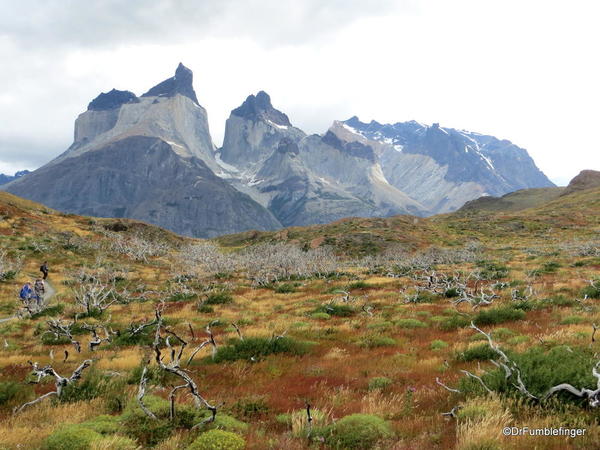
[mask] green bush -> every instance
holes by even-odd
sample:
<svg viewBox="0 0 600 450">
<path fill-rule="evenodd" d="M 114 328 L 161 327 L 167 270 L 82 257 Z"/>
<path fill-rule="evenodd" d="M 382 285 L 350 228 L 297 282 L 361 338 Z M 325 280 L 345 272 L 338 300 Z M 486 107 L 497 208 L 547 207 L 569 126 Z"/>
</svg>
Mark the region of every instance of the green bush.
<svg viewBox="0 0 600 450">
<path fill-rule="evenodd" d="M 545 263 L 544 263 L 540 269 L 543 273 L 555 273 L 560 266 L 561 268 L 561 264 L 555 261 L 550 261 Z"/>
<path fill-rule="evenodd" d="M 45 308 L 45 309 L 37 313 L 32 315 L 31 318 L 33 320 L 46 316 L 53 317 L 55 317 L 61 314 L 64 310 L 64 305 L 62 304 L 58 304 L 53 306 Z"/>
<path fill-rule="evenodd" d="M 518 335 L 507 340 L 507 343 L 511 345 L 516 345 L 527 342 L 531 339 L 527 336 L 523 335 Z"/>
<path fill-rule="evenodd" d="M 444 331 L 450 331 L 454 330 L 458 328 L 464 328 L 470 324 L 470 320 L 466 317 L 457 314 L 453 314 L 453 315 L 444 319 L 439 322 L 439 327 Z"/>
<path fill-rule="evenodd" d="M 330 319 L 331 316 L 328 314 L 324 312 L 315 312 L 310 315 L 311 318 L 319 320 L 326 320 Z"/>
<path fill-rule="evenodd" d="M 104 414 L 82 423 L 81 425 L 94 431 L 101 434 L 113 434 L 118 432 L 120 428 L 119 417 Z"/>
<path fill-rule="evenodd" d="M 401 328 L 423 328 L 427 326 L 425 323 L 417 319 L 407 318 L 405 319 L 400 319 L 396 321 L 396 325 Z"/>
<path fill-rule="evenodd" d="M 586 387 L 594 389 L 597 381 L 592 374 L 592 369 L 597 360 L 592 350 L 586 347 L 574 347 L 558 346 L 546 351 L 543 347 L 533 347 L 522 353 L 515 353 L 509 350 L 502 349 L 519 367 L 522 379 L 526 387 L 533 395 L 541 396 L 551 387 L 567 382 L 579 389 Z M 517 396 L 514 375 L 507 380 L 503 369 L 495 368 L 482 376 L 483 381 L 494 391 Z M 485 393 L 479 382 L 470 378 L 462 378 L 458 388 L 463 392 L 481 394 Z M 555 396 L 561 399 L 581 403 L 580 399 L 568 393 L 564 392 Z"/>
<path fill-rule="evenodd" d="M 289 337 L 276 338 L 276 337 L 269 338 L 263 337 L 248 337 L 243 340 L 236 340 L 227 345 L 219 347 L 215 355 L 214 362 L 219 362 L 228 361 L 258 359 L 273 354 L 283 353 L 293 355 L 302 355 L 308 352 L 308 344 L 297 341 Z"/>
<path fill-rule="evenodd" d="M 366 282 L 361 280 L 349 284 L 348 289 L 348 290 L 357 289 L 367 289 L 373 287 L 373 286 Z"/>
<path fill-rule="evenodd" d="M 316 313 L 324 313 L 328 314 L 332 316 L 343 317 L 349 317 L 355 314 L 355 310 L 351 306 L 343 304 L 326 304 L 328 305 L 323 305 L 313 311 Z"/>
<path fill-rule="evenodd" d="M 386 377 L 375 377 L 370 380 L 369 381 L 368 386 L 368 390 L 371 391 L 376 390 L 380 390 L 384 389 L 393 383 L 394 382 L 390 379 Z"/>
<path fill-rule="evenodd" d="M 174 302 L 189 301 L 195 299 L 197 296 L 197 294 L 193 292 L 176 292 L 170 296 L 165 300 L 168 302 Z"/>
<path fill-rule="evenodd" d="M 491 333 L 491 334 L 494 339 L 505 340 L 515 335 L 515 333 L 511 330 L 507 328 L 495 328 Z"/>
<path fill-rule="evenodd" d="M 488 343 L 473 346 L 461 352 L 459 352 L 456 356 L 457 361 L 465 362 L 473 361 L 475 360 L 486 361 L 497 358 L 498 354 L 492 350 Z"/>
<path fill-rule="evenodd" d="M 102 438 L 100 434 L 82 425 L 67 425 L 53 432 L 45 441 L 44 449 L 49 450 L 88 450 L 93 442 Z"/>
<path fill-rule="evenodd" d="M 154 341 L 155 335 L 155 331 L 156 327 L 153 325 L 145 328 L 139 333 L 133 334 L 128 330 L 123 331 L 117 336 L 112 340 L 112 345 L 117 346 L 147 346 L 151 345 Z"/>
<path fill-rule="evenodd" d="M 210 293 L 204 301 L 203 304 L 206 305 L 215 305 L 233 303 L 233 297 L 229 292 L 223 291 L 218 292 Z"/>
<path fill-rule="evenodd" d="M 526 316 L 524 311 L 505 306 L 493 308 L 480 311 L 474 319 L 475 324 L 479 326 L 482 325 L 493 325 L 514 320 L 521 320 Z"/>
<path fill-rule="evenodd" d="M 585 287 L 582 291 L 582 296 L 586 296 L 586 295 L 590 298 L 596 299 L 600 299 L 600 279 L 595 279 L 593 283 L 588 286 Z"/>
<path fill-rule="evenodd" d="M 498 264 L 493 262 L 486 262 L 484 261 L 477 264 L 482 270 L 480 272 L 480 276 L 482 280 L 496 280 L 504 278 L 508 276 L 509 268 L 503 265 Z"/>
<path fill-rule="evenodd" d="M 377 416 L 366 414 L 354 414 L 344 417 L 326 429 L 326 442 L 335 449 L 371 449 L 379 442 L 393 438 L 393 431 L 389 424 L 384 420 Z"/>
<path fill-rule="evenodd" d="M 570 315 L 572 316 L 567 316 L 563 318 L 560 322 L 560 324 L 566 325 L 579 324 L 587 321 L 587 320 L 583 317 L 575 315 Z"/>
<path fill-rule="evenodd" d="M 284 284 L 277 285 L 273 290 L 277 293 L 283 294 L 288 293 L 292 293 L 296 292 L 296 287 L 294 284 L 290 283 L 282 283 Z"/>
<path fill-rule="evenodd" d="M 430 343 L 430 349 L 433 350 L 440 350 L 445 348 L 449 346 L 448 345 L 445 341 L 441 340 L 435 340 Z"/>
<path fill-rule="evenodd" d="M 47 345 L 63 345 L 70 344 L 71 340 L 68 338 L 64 336 L 57 336 L 51 333 L 46 333 L 42 334 L 41 339 L 42 344 Z"/>
<path fill-rule="evenodd" d="M 123 388 L 126 381 L 120 379 L 107 376 L 103 374 L 99 371 L 92 368 L 82 375 L 82 379 L 75 383 L 71 383 L 64 388 L 60 400 L 62 402 L 73 402 L 90 400 L 102 396 L 112 398 L 120 398 L 125 402 L 125 396 Z"/>
<path fill-rule="evenodd" d="M 254 395 L 239 399 L 231 408 L 234 414 L 239 417 L 250 418 L 266 415 L 270 410 L 270 408 L 266 401 L 266 397 Z"/>
<path fill-rule="evenodd" d="M 200 303 L 197 308 L 198 312 L 205 313 L 212 313 L 214 312 L 214 308 L 211 306 Z"/>
<path fill-rule="evenodd" d="M 10 402 L 11 400 L 22 397 L 25 391 L 24 386 L 20 383 L 10 381 L 0 382 L 0 406 Z"/>
<path fill-rule="evenodd" d="M 10 270 L 5 272 L 0 272 L 0 281 L 8 281 L 12 280 L 16 277 L 17 273 L 18 272 L 14 270 Z"/>
<path fill-rule="evenodd" d="M 557 295 L 546 300 L 544 301 L 553 304 L 551 305 L 568 307 L 576 305 L 575 304 L 575 300 L 566 298 L 564 295 Z"/>
<path fill-rule="evenodd" d="M 124 412 L 120 417 L 120 421 L 123 427 L 125 434 L 136 440 L 141 444 L 147 446 L 154 446 L 171 435 L 174 425 L 168 418 L 168 413 L 170 405 L 168 401 L 152 395 L 148 395 L 144 397 L 144 405 L 156 415 L 158 420 L 149 418 L 141 409 L 137 401 L 133 401 L 128 404 Z"/>
<path fill-rule="evenodd" d="M 369 348 L 373 348 L 391 346 L 396 346 L 396 341 L 392 338 L 387 336 L 377 335 L 369 335 L 362 338 L 358 341 L 358 345 L 362 347 Z"/>
<path fill-rule="evenodd" d="M 245 448 L 245 440 L 240 436 L 234 433 L 215 429 L 201 434 L 188 448 L 188 450 L 241 450 Z"/>
<path fill-rule="evenodd" d="M 458 297 L 462 294 L 462 290 L 458 288 L 453 288 L 455 287 L 447 289 L 444 293 L 444 296 L 447 298 L 451 298 Z"/>
</svg>

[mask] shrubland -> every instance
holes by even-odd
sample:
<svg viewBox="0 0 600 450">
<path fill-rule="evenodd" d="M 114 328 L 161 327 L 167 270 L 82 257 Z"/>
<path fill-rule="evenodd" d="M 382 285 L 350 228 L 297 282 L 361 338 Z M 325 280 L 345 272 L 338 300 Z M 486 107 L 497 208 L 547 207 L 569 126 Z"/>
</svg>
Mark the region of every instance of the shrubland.
<svg viewBox="0 0 600 450">
<path fill-rule="evenodd" d="M 265 233 L 251 232 L 204 241 L 182 238 L 161 229 L 127 220 L 93 219 L 53 212 L 43 207 L 0 193 L 0 359 L 0 448 L 208 448 L 382 448 L 536 448 L 540 449 L 595 448 L 600 437 L 598 377 L 600 308 L 598 304 L 600 226 L 596 196 L 582 192 L 575 203 L 558 200 L 549 208 L 510 213 L 448 215 L 431 218 L 348 219 L 327 225 Z M 48 260 L 53 295 L 33 311 L 17 298 L 22 283 L 36 277 L 42 260 Z M 574 438 L 533 436 L 503 437 L 503 426 L 586 428 L 585 436 Z"/>
</svg>

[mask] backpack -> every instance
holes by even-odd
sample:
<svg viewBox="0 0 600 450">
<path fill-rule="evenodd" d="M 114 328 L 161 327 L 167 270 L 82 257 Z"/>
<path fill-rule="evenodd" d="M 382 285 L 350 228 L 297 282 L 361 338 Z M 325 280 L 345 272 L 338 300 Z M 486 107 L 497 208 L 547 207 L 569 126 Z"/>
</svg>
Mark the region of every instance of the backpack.
<svg viewBox="0 0 600 450">
<path fill-rule="evenodd" d="M 27 299 L 29 294 L 31 293 L 31 289 L 27 286 L 23 286 L 20 292 L 20 298 L 24 300 Z"/>
</svg>

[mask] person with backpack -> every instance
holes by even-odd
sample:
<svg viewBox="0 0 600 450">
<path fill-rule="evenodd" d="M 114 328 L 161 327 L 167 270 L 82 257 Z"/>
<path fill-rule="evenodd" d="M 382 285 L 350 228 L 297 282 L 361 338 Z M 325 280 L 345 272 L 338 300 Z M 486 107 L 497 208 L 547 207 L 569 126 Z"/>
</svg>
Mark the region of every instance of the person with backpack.
<svg viewBox="0 0 600 450">
<path fill-rule="evenodd" d="M 25 302 L 29 300 L 33 295 L 33 291 L 31 287 L 31 283 L 30 282 L 26 282 L 24 286 L 22 288 L 19 295 L 22 301 Z"/>
<path fill-rule="evenodd" d="M 43 280 L 46 280 L 47 277 L 49 272 L 47 261 L 44 261 L 42 265 L 40 267 L 40 272 L 42 272 L 43 276 Z"/>
<path fill-rule="evenodd" d="M 36 300 L 38 304 L 42 302 L 45 292 L 45 288 L 44 281 L 41 279 L 37 279 L 35 282 L 34 287 L 34 291 Z"/>
</svg>

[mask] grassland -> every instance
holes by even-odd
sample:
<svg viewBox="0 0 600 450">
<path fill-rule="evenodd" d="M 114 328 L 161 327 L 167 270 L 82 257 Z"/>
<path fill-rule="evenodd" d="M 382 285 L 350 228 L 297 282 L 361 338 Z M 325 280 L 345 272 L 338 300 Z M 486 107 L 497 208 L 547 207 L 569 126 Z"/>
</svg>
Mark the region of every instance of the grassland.
<svg viewBox="0 0 600 450">
<path fill-rule="evenodd" d="M 404 216 L 385 219 L 347 219 L 329 225 L 287 229 L 273 233 L 251 232 L 216 239 L 223 253 L 204 243 L 176 236 L 166 231 L 128 220 L 94 219 L 60 213 L 0 192 L 0 238 L 4 277 L 0 283 L 0 318 L 10 318 L 22 308 L 17 293 L 22 283 L 37 276 L 41 261 L 47 260 L 51 270 L 49 280 L 57 292 L 43 312 L 0 322 L 0 448 L 186 448 L 199 438 L 242 445 L 249 449 L 358 448 L 404 449 L 439 448 L 478 449 L 530 449 L 597 448 L 600 441 L 599 411 L 586 400 L 564 392 L 542 399 L 548 389 L 563 382 L 595 390 L 596 380 L 592 374 L 600 344 L 593 330 L 600 321 L 600 291 L 594 281 L 600 274 L 600 190 L 592 189 L 553 199 L 533 208 L 510 212 L 465 212 L 422 219 Z M 215 421 L 196 426 L 210 415 L 205 406 L 196 407 L 189 389 L 180 389 L 175 396 L 175 416 L 170 418 L 168 396 L 182 378 L 161 369 L 155 358 L 157 347 L 166 365 L 181 347 L 174 334 L 187 343 L 179 366 L 191 376 L 203 398 L 218 409 Z M 54 377 L 48 375 L 35 384 L 30 361 L 52 366 L 59 375 L 67 377 L 86 359 L 92 364 L 61 393 L 15 412 L 15 408 L 55 389 Z M 96 284 L 110 290 L 114 305 L 85 317 L 75 293 Z M 584 428 L 584 437 L 502 436 L 504 426 Z M 484 335 L 471 327 L 471 322 L 487 334 L 519 370 L 525 387 L 536 400 L 518 391 L 514 374 L 509 378 L 489 359 L 501 360 Z M 73 337 L 81 343 L 80 353 L 66 337 L 46 333 L 53 318 L 72 325 Z M 148 369 L 144 403 L 157 419 L 145 415 L 137 400 L 144 366 Z M 93 335 L 80 326 L 85 323 L 110 338 L 91 351 L 88 344 Z M 187 365 L 192 350 L 208 340 L 207 325 L 217 345 L 205 344 Z M 163 325 L 157 340 L 156 307 L 162 304 Z M 216 428 L 234 435 L 207 434 Z M 310 404 L 312 423 L 307 421 L 306 404 Z M 149 325 L 138 334 L 130 331 L 144 324 Z M 484 385 L 462 371 L 481 377 Z"/>
</svg>

